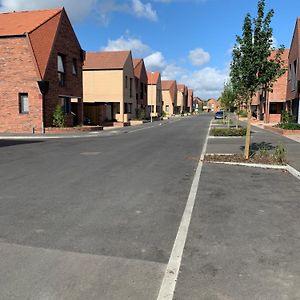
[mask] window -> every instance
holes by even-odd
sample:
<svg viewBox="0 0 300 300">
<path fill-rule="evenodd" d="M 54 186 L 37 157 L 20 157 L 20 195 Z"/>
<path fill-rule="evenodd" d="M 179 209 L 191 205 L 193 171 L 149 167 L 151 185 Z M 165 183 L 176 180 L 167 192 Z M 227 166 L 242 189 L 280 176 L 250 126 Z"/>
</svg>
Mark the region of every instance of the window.
<svg viewBox="0 0 300 300">
<path fill-rule="evenodd" d="M 169 112 L 169 105 L 166 105 L 166 112 Z"/>
<path fill-rule="evenodd" d="M 62 108 L 64 113 L 67 114 L 71 113 L 71 103 L 70 98 L 60 98 L 60 104 Z"/>
<path fill-rule="evenodd" d="M 132 103 L 124 103 L 124 112 L 125 114 L 130 113 L 132 113 Z"/>
<path fill-rule="evenodd" d="M 144 91 L 143 87 L 143 83 L 140 83 L 140 99 L 143 99 Z"/>
<path fill-rule="evenodd" d="M 297 86 L 297 60 L 295 60 L 292 66 L 292 91 L 296 90 Z"/>
<path fill-rule="evenodd" d="M 72 62 L 72 74 L 75 76 L 77 76 L 78 72 L 77 71 L 77 60 L 74 58 Z"/>
<path fill-rule="evenodd" d="M 59 85 L 61 86 L 65 86 L 65 60 L 63 56 L 59 54 L 57 58 L 58 60 L 58 75 Z"/>
<path fill-rule="evenodd" d="M 133 81 L 131 77 L 130 79 L 130 98 L 132 98 L 132 85 Z"/>
<path fill-rule="evenodd" d="M 19 113 L 24 114 L 30 113 L 29 112 L 29 104 L 28 93 L 20 93 L 19 96 Z"/>
<path fill-rule="evenodd" d="M 270 103 L 270 114 L 276 114 L 278 110 L 277 109 L 277 103 Z"/>
<path fill-rule="evenodd" d="M 116 109 L 116 113 L 119 114 L 120 114 L 120 103 L 114 103 L 114 108 Z"/>
<path fill-rule="evenodd" d="M 125 87 L 127 90 L 128 86 L 128 78 L 129 77 L 125 76 Z"/>
</svg>

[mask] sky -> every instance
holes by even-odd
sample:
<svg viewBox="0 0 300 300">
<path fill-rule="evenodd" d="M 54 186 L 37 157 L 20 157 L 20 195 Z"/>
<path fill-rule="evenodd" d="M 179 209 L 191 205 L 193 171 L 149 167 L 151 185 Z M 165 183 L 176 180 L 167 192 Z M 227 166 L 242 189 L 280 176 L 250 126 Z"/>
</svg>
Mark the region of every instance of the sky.
<svg viewBox="0 0 300 300">
<path fill-rule="evenodd" d="M 134 58 L 144 58 L 146 66 L 148 71 L 161 71 L 163 79 L 175 80 L 179 83 L 185 84 L 190 88 L 194 89 L 194 95 L 203 99 L 216 98 L 220 96 L 225 82 L 228 77 L 232 49 L 235 43 L 236 35 L 240 35 L 244 17 L 248 12 L 254 17 L 257 10 L 257 0 L 131 0 L 13 0 L 0 0 L 0 11 L 10 11 L 40 9 L 64 6 L 83 49 L 87 51 L 132 50 Z M 273 28 L 274 44 L 278 46 L 283 44 L 286 48 L 290 47 L 296 19 L 300 14 L 300 0 L 266 0 L 266 10 L 272 8 L 276 11 L 271 24 Z"/>
</svg>

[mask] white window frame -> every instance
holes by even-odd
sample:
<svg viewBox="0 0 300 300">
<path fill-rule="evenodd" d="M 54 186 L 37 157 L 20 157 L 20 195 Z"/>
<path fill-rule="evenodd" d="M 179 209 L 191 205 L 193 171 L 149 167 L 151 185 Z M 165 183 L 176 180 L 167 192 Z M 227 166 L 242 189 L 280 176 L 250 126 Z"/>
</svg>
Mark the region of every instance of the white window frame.
<svg viewBox="0 0 300 300">
<path fill-rule="evenodd" d="M 28 93 L 19 93 L 19 113 L 22 114 L 28 114 L 29 112 L 29 97 Z"/>
</svg>

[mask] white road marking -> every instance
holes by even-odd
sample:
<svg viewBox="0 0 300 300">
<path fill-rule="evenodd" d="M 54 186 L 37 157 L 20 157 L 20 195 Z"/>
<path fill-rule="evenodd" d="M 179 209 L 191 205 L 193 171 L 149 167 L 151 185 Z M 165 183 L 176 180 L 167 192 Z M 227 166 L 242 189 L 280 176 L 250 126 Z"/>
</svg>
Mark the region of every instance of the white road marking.
<svg viewBox="0 0 300 300">
<path fill-rule="evenodd" d="M 209 139 L 234 139 L 239 138 L 243 138 L 246 136 L 209 136 Z"/>
<path fill-rule="evenodd" d="M 172 300 L 174 295 L 177 280 L 182 259 L 183 252 L 187 237 L 189 227 L 191 220 L 193 210 L 198 189 L 198 187 L 202 170 L 204 157 L 206 152 L 208 142 L 208 138 L 211 126 L 211 121 L 210 123 L 201 155 L 193 181 L 188 198 L 187 202 L 176 237 L 166 270 L 164 276 L 157 300 Z"/>
<path fill-rule="evenodd" d="M 291 174 L 296 178 L 299 180 L 300 180 L 300 172 L 291 166 L 289 165 L 286 166 L 286 167 L 290 174 Z"/>
<path fill-rule="evenodd" d="M 162 126 L 162 123 L 159 123 L 159 124 L 151 126 L 141 128 L 133 130 L 127 132 L 128 134 L 133 133 L 135 132 L 144 130 L 149 129 L 156 127 Z M 165 125 L 174 123 L 179 121 L 182 119 L 178 119 L 170 121 L 167 123 L 165 123 Z"/>
<path fill-rule="evenodd" d="M 218 164 L 230 165 L 237 166 L 249 167 L 266 169 L 285 170 L 289 172 L 292 175 L 299 180 L 300 180 L 300 172 L 296 169 L 288 164 L 286 165 L 275 165 L 267 164 L 247 163 L 229 162 L 215 161 L 208 161 L 209 163 Z M 220 154 L 223 155 L 229 155 L 227 154 Z M 209 154 L 212 155 L 214 154 Z"/>
</svg>

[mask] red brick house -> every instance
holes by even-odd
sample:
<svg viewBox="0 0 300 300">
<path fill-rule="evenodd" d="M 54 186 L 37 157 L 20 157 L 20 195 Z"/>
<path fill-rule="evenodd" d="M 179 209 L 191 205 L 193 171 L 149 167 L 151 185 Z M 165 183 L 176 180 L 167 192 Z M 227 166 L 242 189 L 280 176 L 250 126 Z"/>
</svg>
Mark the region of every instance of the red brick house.
<svg viewBox="0 0 300 300">
<path fill-rule="evenodd" d="M 218 112 L 220 109 L 220 103 L 215 99 L 212 98 L 210 99 L 206 102 L 206 105 L 202 108 L 207 112 Z"/>
<path fill-rule="evenodd" d="M 193 89 L 188 89 L 187 107 L 187 112 L 192 113 L 193 107 L 193 100 L 194 96 L 193 95 Z"/>
<path fill-rule="evenodd" d="M 163 80 L 161 81 L 162 87 L 162 101 L 163 111 L 165 112 L 167 116 L 171 116 L 175 114 L 176 113 L 177 101 L 177 84 L 176 80 Z"/>
<path fill-rule="evenodd" d="M 300 95 L 300 70 L 299 66 L 300 58 L 300 17 L 298 17 L 296 23 L 292 41 L 289 54 L 288 61 L 288 74 L 287 97 L 287 108 L 295 117 L 298 123 L 300 124 L 300 103 L 299 99 Z"/>
<path fill-rule="evenodd" d="M 177 84 L 177 112 L 183 113 L 186 112 L 187 105 L 188 93 L 188 87 L 183 84 Z"/>
<path fill-rule="evenodd" d="M 52 126 L 53 111 L 58 104 L 62 106 L 65 114 L 65 126 L 71 126 L 82 122 L 82 65 L 84 58 L 84 52 L 80 46 L 64 8 L 57 9 L 0 13 L 0 20 L 0 115 L 0 132 L 42 132 L 44 128 Z"/>
<path fill-rule="evenodd" d="M 152 113 L 152 117 L 160 117 L 162 113 L 162 91 L 161 74 L 158 72 L 147 72 L 148 82 L 148 104 L 151 108 Z"/>
<path fill-rule="evenodd" d="M 100 124 L 104 122 L 111 121 L 118 122 L 123 125 L 129 121 L 136 118 L 136 107 L 137 109 L 136 93 L 135 78 L 131 51 L 106 51 L 102 52 L 87 52 L 83 70 L 84 115 L 92 120 L 92 124 Z"/>
<path fill-rule="evenodd" d="M 262 91 L 257 93 L 256 97 L 253 97 L 251 107 L 253 114 L 258 120 L 262 120 L 266 123 L 279 123 L 281 119 L 281 115 L 282 111 L 286 109 L 287 89 L 288 72 L 286 72 L 274 83 L 272 92 L 268 92 Z M 281 57 L 284 62 L 286 69 L 288 65 L 289 49 L 285 49 Z M 275 55 L 275 50 L 271 55 L 271 60 Z"/>
<path fill-rule="evenodd" d="M 137 115 L 138 115 L 143 111 L 145 112 L 147 116 L 150 116 L 150 109 L 148 109 L 147 98 L 147 89 L 148 81 L 147 74 L 145 66 L 144 61 L 143 59 L 133 59 L 133 63 L 135 80 L 136 91 L 137 111 Z"/>
</svg>

